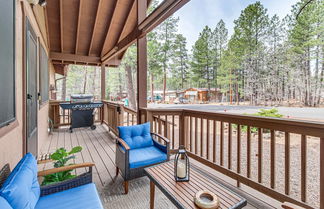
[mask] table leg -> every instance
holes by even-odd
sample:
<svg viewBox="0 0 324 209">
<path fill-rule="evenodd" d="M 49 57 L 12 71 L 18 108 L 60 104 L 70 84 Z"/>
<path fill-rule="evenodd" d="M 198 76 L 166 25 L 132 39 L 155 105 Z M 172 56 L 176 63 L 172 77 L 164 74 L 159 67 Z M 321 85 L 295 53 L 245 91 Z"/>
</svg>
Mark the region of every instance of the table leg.
<svg viewBox="0 0 324 209">
<path fill-rule="evenodd" d="M 153 182 L 154 181 L 150 181 L 150 209 L 154 209 L 154 204 L 155 190 L 155 186 Z"/>
</svg>

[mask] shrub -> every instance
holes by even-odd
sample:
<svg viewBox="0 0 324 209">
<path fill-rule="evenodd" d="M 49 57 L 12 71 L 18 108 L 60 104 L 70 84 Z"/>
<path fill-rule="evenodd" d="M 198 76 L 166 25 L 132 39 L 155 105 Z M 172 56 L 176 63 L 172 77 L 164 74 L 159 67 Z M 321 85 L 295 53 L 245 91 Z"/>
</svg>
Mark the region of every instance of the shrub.
<svg viewBox="0 0 324 209">
<path fill-rule="evenodd" d="M 258 116 L 267 117 L 282 118 L 283 116 L 281 113 L 280 115 L 278 109 L 274 108 L 271 109 L 260 109 L 257 113 L 251 114 L 244 114 L 247 115 Z M 250 129 L 252 133 L 256 133 L 258 132 L 258 128 L 256 127 L 251 127 Z M 241 128 L 242 132 L 247 132 L 247 126 L 243 125 Z M 238 126 L 235 124 L 234 123 L 232 127 L 236 128 Z M 268 130 L 263 130 L 263 132 L 267 133 L 270 131 Z"/>
</svg>

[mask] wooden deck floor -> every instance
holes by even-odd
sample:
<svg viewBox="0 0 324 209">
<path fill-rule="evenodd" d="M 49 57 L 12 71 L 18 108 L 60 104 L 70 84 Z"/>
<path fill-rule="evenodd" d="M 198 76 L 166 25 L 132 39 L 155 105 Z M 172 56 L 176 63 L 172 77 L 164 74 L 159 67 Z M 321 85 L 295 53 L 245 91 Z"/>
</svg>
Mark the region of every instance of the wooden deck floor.
<svg viewBox="0 0 324 209">
<path fill-rule="evenodd" d="M 51 153 L 55 151 L 58 148 L 64 147 L 68 150 L 75 146 L 82 146 L 83 149 L 81 153 L 76 154 L 75 163 L 90 162 L 94 162 L 96 165 L 93 170 L 93 180 L 97 187 L 99 193 L 104 204 L 105 208 L 133 208 L 134 204 L 130 204 L 133 201 L 141 202 L 145 205 L 138 204 L 136 208 L 148 208 L 149 199 L 148 182 L 141 180 L 137 181 L 140 183 L 131 183 L 130 193 L 127 195 L 123 195 L 122 179 L 121 177 L 115 178 L 115 142 L 112 135 L 108 132 L 106 127 L 98 124 L 96 130 L 92 130 L 88 128 L 83 128 L 75 129 L 73 133 L 69 133 L 68 128 L 63 128 L 57 129 L 49 136 L 49 140 L 43 146 L 40 154 Z M 40 165 L 39 170 L 52 168 L 52 163 L 48 163 L 44 165 Z M 76 174 L 81 174 L 86 170 L 82 168 L 83 169 L 77 169 Z M 147 188 L 143 189 L 143 193 L 139 192 L 143 182 Z M 162 205 L 155 208 L 165 208 L 166 201 L 160 203 Z M 260 208 L 253 206 L 249 203 L 246 208 Z M 162 193 L 156 198 L 160 199 L 165 198 Z M 117 194 L 113 193 L 118 190 Z M 116 181 L 118 185 L 115 187 Z M 107 190 L 115 190 L 111 191 L 107 192 Z M 137 197 L 133 196 L 137 193 Z M 136 201 L 135 198 L 139 198 Z M 126 205 L 125 202 L 129 202 Z"/>
<path fill-rule="evenodd" d="M 97 186 L 99 192 L 101 192 L 104 186 L 113 180 L 115 173 L 115 145 L 114 140 L 108 132 L 104 126 L 98 125 L 96 130 L 92 130 L 87 128 L 74 129 L 73 133 L 69 133 L 68 128 L 63 128 L 57 129 L 50 135 L 49 139 L 46 143 L 41 150 L 41 154 L 54 152 L 58 148 L 64 147 L 68 150 L 75 146 L 81 146 L 83 149 L 81 153 L 76 154 L 76 159 L 75 157 L 74 163 L 88 162 L 94 162 L 96 165 L 93 170 L 93 180 Z M 51 163 L 48 163 L 43 167 L 39 169 L 47 169 L 52 167 Z M 77 174 L 81 173 L 85 171 L 84 169 L 77 169 Z"/>
</svg>

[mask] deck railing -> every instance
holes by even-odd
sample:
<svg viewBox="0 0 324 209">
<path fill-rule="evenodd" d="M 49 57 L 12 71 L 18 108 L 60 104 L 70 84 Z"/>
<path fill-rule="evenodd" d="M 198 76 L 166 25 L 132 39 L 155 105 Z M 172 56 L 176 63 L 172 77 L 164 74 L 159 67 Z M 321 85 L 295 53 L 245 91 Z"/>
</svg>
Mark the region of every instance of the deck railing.
<svg viewBox="0 0 324 209">
<path fill-rule="evenodd" d="M 179 109 L 140 109 L 141 122 L 149 121 L 153 132 L 159 133 L 169 138 L 171 143 L 170 147 L 174 151 L 181 145 L 185 145 L 191 157 L 200 162 L 235 180 L 238 187 L 242 184 L 246 185 L 281 202 L 288 201 L 307 208 L 324 208 L 324 123 L 286 119 L 267 118 L 254 116 Z M 137 115 L 136 111 L 126 108 L 122 104 L 113 102 L 103 101 L 102 122 L 106 124 L 112 132 L 118 135 L 118 126 L 137 124 Z M 60 122 L 63 122 L 64 114 L 60 113 Z"/>
<path fill-rule="evenodd" d="M 241 183 L 282 202 L 286 201 L 294 203 L 307 208 L 324 208 L 324 123 L 260 117 L 254 116 L 230 114 L 190 110 L 168 109 L 146 109 L 146 119 L 151 122 L 152 131 L 156 132 L 168 137 L 171 142 L 171 148 L 175 149 L 181 144 L 185 145 L 189 152 L 189 156 L 237 181 L 238 187 Z"/>
<path fill-rule="evenodd" d="M 126 107 L 121 103 L 115 102 L 105 101 L 104 99 L 103 104 L 103 123 L 105 123 L 114 134 L 118 135 L 118 132 L 117 127 L 120 126 L 136 125 L 137 123 L 137 115 L 136 111 Z"/>
<path fill-rule="evenodd" d="M 60 107 L 59 103 L 61 103 L 64 101 L 52 100 L 49 103 L 49 117 L 52 121 L 53 125 L 53 128 L 57 128 L 62 126 L 66 126 L 71 124 L 71 119 L 70 115 L 71 111 L 69 110 L 65 110 Z M 101 108 L 97 108 L 95 111 L 95 119 L 94 117 L 95 122 L 100 122 L 101 120 L 102 114 L 102 110 Z"/>
</svg>

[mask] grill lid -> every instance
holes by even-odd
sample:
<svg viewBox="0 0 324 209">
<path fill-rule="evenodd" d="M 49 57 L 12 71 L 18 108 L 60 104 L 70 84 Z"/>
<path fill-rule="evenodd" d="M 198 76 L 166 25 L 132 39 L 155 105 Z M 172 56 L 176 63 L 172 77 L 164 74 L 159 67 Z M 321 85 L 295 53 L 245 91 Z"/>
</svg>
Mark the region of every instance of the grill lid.
<svg viewBox="0 0 324 209">
<path fill-rule="evenodd" d="M 71 103 L 89 103 L 93 101 L 93 95 L 87 94 L 74 94 L 72 95 L 71 96 Z"/>
</svg>

